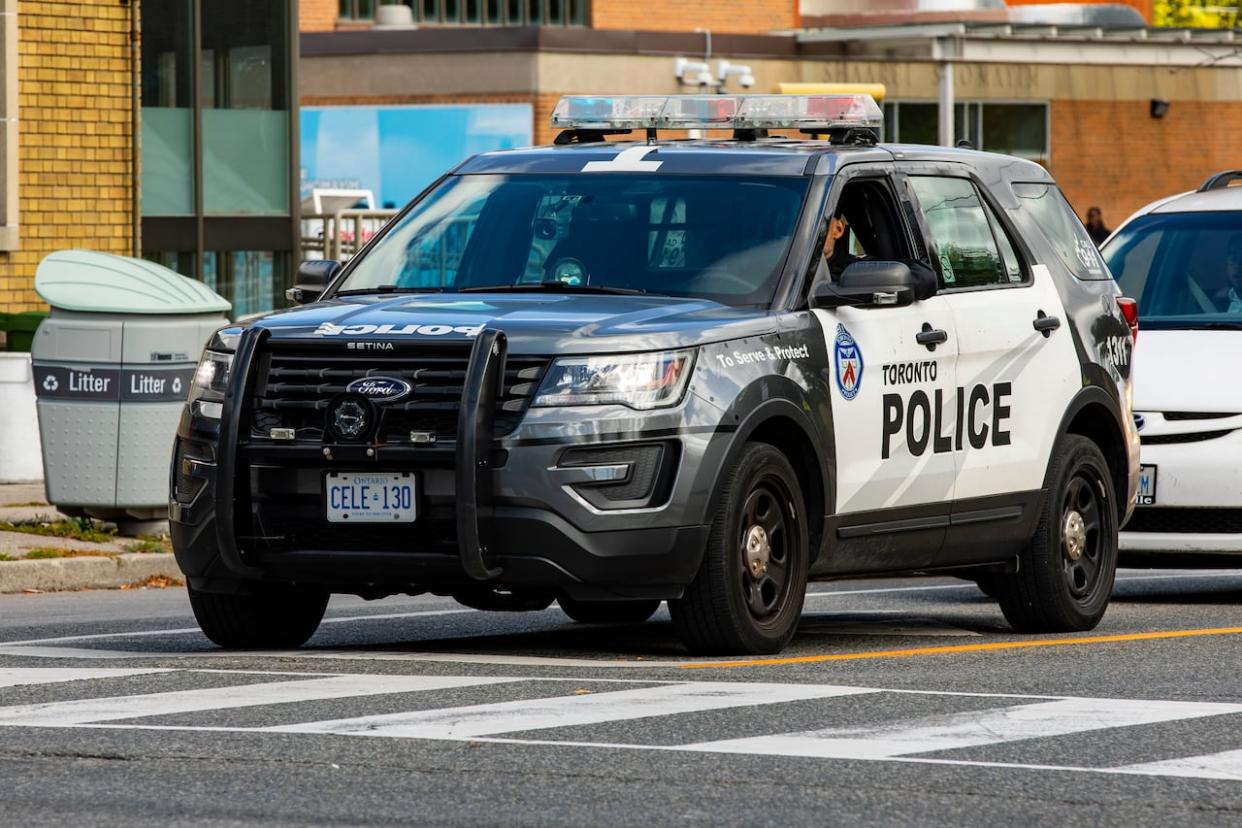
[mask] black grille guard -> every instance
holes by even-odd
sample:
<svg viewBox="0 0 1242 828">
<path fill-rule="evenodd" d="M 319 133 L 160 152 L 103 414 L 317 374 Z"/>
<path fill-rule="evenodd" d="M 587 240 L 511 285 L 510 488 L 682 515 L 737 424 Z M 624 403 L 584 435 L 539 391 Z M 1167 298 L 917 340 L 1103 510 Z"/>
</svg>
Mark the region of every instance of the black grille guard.
<svg viewBox="0 0 1242 828">
<path fill-rule="evenodd" d="M 507 340 L 503 331 L 485 327 L 475 338 L 469 360 L 459 413 L 455 464 L 456 468 L 457 523 L 459 552 L 464 571 L 474 580 L 490 580 L 501 576 L 501 569 L 488 564 L 492 506 L 492 455 L 495 403 L 497 395 L 502 393 Z"/>
<path fill-rule="evenodd" d="M 461 564 L 466 574 L 474 580 L 494 580 L 502 574 L 502 569 L 489 563 L 490 553 L 492 502 L 492 462 L 496 398 L 502 392 L 508 341 L 502 331 L 486 327 L 475 338 L 469 360 L 458 417 L 458 431 L 455 451 L 458 548 Z M 229 569 L 256 571 L 244 561 L 237 541 L 236 468 L 241 424 L 247 421 L 246 402 L 252 395 L 255 359 L 263 340 L 271 332 L 262 328 L 248 328 L 241 336 L 234 359 L 221 415 L 216 487 L 216 535 L 221 556 Z"/>
</svg>

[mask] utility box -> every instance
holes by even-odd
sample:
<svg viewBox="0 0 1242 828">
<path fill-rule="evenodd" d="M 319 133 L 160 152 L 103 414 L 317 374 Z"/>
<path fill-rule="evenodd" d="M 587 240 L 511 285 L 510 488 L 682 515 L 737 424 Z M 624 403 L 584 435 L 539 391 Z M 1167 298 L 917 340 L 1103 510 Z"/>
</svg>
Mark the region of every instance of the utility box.
<svg viewBox="0 0 1242 828">
<path fill-rule="evenodd" d="M 152 262 L 89 251 L 69 250 L 47 255 L 36 272 L 35 289 L 52 310 L 33 338 L 32 358 L 47 500 L 65 512 L 115 520 L 148 520 L 166 515 L 170 453 L 180 414 L 204 345 L 212 332 L 227 323 L 228 302 L 203 284 Z"/>
</svg>

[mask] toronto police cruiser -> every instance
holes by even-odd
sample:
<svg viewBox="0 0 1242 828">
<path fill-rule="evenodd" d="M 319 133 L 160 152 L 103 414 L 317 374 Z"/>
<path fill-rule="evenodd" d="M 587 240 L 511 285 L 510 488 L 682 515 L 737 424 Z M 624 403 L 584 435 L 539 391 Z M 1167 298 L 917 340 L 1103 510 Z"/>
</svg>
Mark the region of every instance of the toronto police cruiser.
<svg viewBox="0 0 1242 828">
<path fill-rule="evenodd" d="M 1089 630 L 1105 613 L 1116 568 L 1118 531 L 1135 501 L 1138 448 L 1130 407 L 1130 358 L 1137 318 L 1047 171 L 1032 162 L 967 150 L 876 143 L 881 113 L 867 95 L 564 97 L 554 111 L 555 145 L 472 156 L 424 191 L 349 263 L 306 262 L 289 296 L 298 306 L 214 334 L 197 372 L 176 441 L 171 496 L 173 542 L 202 631 L 224 647 L 296 647 L 314 634 L 332 592 L 376 597 L 433 592 L 487 610 L 541 610 L 555 601 L 575 621 L 638 624 L 667 602 L 676 632 L 693 653 L 778 652 L 794 635 L 809 580 L 938 571 L 977 580 L 1017 631 Z M 688 141 L 670 135 L 706 128 L 731 137 Z"/>
</svg>

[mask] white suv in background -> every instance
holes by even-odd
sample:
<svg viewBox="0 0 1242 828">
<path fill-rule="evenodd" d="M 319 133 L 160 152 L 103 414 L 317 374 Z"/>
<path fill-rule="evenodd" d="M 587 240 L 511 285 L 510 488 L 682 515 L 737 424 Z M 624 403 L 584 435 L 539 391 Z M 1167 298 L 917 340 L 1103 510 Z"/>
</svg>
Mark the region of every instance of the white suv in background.
<svg viewBox="0 0 1242 828">
<path fill-rule="evenodd" d="M 1212 175 L 1197 191 L 1162 199 L 1136 212 L 1105 242 L 1102 252 L 1124 295 L 1137 299 L 1141 331 L 1135 350 L 1133 410 L 1141 441 L 1141 469 L 1138 507 L 1120 535 L 1122 560 L 1131 564 L 1174 565 L 1210 564 L 1227 554 L 1242 555 L 1242 320 L 1242 185 L 1242 169 Z"/>
</svg>

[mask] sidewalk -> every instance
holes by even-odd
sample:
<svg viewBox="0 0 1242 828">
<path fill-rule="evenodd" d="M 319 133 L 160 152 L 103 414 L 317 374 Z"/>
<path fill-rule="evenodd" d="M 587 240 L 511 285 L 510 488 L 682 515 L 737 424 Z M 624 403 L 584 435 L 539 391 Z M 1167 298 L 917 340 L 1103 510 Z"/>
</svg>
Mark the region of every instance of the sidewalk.
<svg viewBox="0 0 1242 828">
<path fill-rule="evenodd" d="M 127 537 L 121 534 L 110 524 L 69 518 L 46 503 L 42 485 L 0 484 L 0 593 L 163 586 L 181 585 L 182 579 L 166 536 Z"/>
</svg>

